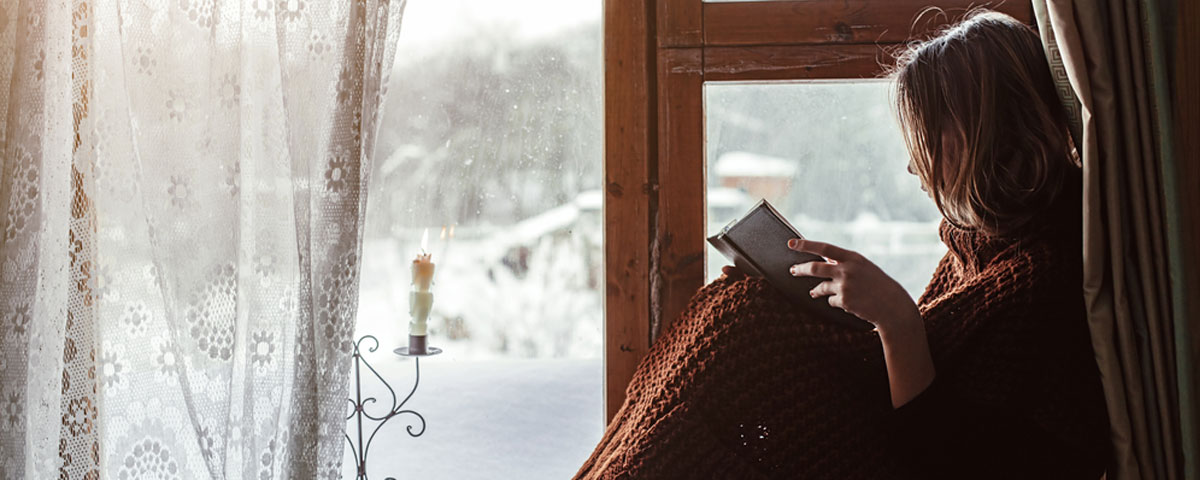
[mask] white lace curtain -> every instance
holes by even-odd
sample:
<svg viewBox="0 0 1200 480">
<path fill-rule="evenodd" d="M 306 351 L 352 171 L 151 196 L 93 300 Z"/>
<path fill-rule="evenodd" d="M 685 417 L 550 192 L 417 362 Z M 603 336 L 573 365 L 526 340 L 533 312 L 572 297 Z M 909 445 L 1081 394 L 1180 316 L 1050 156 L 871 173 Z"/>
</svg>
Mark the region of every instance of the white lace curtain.
<svg viewBox="0 0 1200 480">
<path fill-rule="evenodd" d="M 361 233 L 372 148 L 403 9 L 403 0 L 6 0 L 0 3 L 0 360 L 0 474 L 4 479 L 93 478 L 139 479 L 148 478 L 340 478 L 349 350 L 357 301 Z"/>
</svg>

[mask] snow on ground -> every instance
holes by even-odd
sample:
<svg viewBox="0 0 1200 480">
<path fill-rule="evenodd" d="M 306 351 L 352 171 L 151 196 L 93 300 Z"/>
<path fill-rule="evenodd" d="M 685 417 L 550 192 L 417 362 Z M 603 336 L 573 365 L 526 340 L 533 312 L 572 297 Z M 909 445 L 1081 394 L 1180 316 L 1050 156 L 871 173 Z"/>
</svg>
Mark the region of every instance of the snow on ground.
<svg viewBox="0 0 1200 480">
<path fill-rule="evenodd" d="M 369 478 L 426 479 L 566 479 L 572 476 L 598 443 L 603 429 L 601 360 L 459 360 L 451 353 L 422 359 L 420 385 L 406 407 L 423 414 L 428 426 L 423 436 L 412 438 L 405 433 L 407 416 L 396 417 L 384 425 L 371 445 L 367 463 Z M 402 396 L 411 388 L 414 371 L 413 361 L 392 355 L 390 345 L 366 357 Z M 370 395 L 390 404 L 388 391 L 374 379 L 363 378 L 364 397 Z M 347 447 L 343 478 L 355 479 L 354 456 Z M 346 431 L 354 437 L 353 425 Z"/>
</svg>

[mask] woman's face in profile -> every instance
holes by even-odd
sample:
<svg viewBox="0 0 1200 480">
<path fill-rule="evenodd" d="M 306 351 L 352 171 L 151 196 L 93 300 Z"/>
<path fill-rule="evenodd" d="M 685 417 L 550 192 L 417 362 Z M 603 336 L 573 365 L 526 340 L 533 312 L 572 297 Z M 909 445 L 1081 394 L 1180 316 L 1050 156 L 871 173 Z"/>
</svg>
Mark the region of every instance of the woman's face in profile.
<svg viewBox="0 0 1200 480">
<path fill-rule="evenodd" d="M 953 169 L 946 163 L 958 159 L 963 155 L 962 149 L 955 138 L 955 136 L 948 131 L 944 131 L 941 138 L 942 155 L 934 161 L 943 162 L 940 168 L 944 182 L 950 181 L 950 176 Z M 914 161 L 911 156 L 907 168 L 908 173 L 919 177 Z M 922 191 L 931 196 L 931 195 L 923 180 L 919 184 Z"/>
<path fill-rule="evenodd" d="M 915 176 L 919 176 L 915 168 L 914 160 L 910 156 L 910 160 L 907 166 L 908 173 Z M 928 195 L 929 193 L 928 189 L 925 186 L 923 181 L 919 182 L 920 189 Z"/>
</svg>

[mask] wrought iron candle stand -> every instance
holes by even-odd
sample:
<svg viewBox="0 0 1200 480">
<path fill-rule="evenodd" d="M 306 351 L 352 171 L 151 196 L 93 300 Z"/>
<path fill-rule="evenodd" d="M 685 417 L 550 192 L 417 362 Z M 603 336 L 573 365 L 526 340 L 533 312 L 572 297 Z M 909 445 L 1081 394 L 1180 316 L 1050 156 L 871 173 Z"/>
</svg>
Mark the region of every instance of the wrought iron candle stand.
<svg viewBox="0 0 1200 480">
<path fill-rule="evenodd" d="M 401 401 L 394 390 L 387 382 L 370 364 L 363 356 L 360 347 L 364 341 L 368 339 L 374 343 L 367 351 L 374 352 L 379 348 L 379 342 L 374 336 L 364 335 L 355 342 L 353 351 L 355 383 L 355 398 L 349 398 L 353 411 L 346 419 L 356 419 L 357 445 L 347 431 L 344 435 L 354 453 L 357 471 L 356 480 L 367 480 L 367 454 L 373 439 L 383 425 L 391 419 L 401 415 L 410 415 L 414 417 L 412 422 L 406 426 L 407 433 L 414 438 L 421 436 L 425 432 L 426 424 L 424 417 L 416 411 L 404 408 L 405 404 L 411 399 L 419 385 L 420 377 L 420 357 L 440 354 L 442 350 L 436 347 L 428 347 L 425 353 L 416 354 L 410 353 L 408 347 L 396 348 L 393 353 L 401 356 L 414 358 L 415 368 L 415 380 L 411 389 Z M 388 389 L 392 398 L 391 408 L 379 416 L 367 412 L 367 404 L 374 404 L 377 400 L 373 397 L 363 398 L 362 387 L 362 370 L 363 366 Z M 375 423 L 364 443 L 364 418 Z M 396 480 L 390 476 L 386 480 Z"/>
</svg>

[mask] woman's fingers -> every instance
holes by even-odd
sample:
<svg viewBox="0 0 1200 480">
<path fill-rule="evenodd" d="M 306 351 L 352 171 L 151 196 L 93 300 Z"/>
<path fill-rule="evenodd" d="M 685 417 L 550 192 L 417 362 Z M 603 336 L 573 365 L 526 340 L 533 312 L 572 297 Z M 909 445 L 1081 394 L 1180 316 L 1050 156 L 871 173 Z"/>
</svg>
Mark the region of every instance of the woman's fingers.
<svg viewBox="0 0 1200 480">
<path fill-rule="evenodd" d="M 846 311 L 844 303 L 844 296 L 840 284 L 832 280 L 828 280 L 820 283 L 810 291 L 810 296 L 813 298 L 827 297 L 828 304 L 833 307 Z"/>
<path fill-rule="evenodd" d="M 831 280 L 820 283 L 812 289 L 810 291 L 810 296 L 814 298 L 825 296 L 838 295 L 838 289 L 836 284 Z"/>
<path fill-rule="evenodd" d="M 817 254 L 825 258 L 841 262 L 854 258 L 857 255 L 853 252 L 827 243 L 803 239 L 792 239 L 788 241 L 788 247 L 793 250 L 797 251 Z"/>
<path fill-rule="evenodd" d="M 722 266 L 722 272 L 726 277 L 731 279 L 736 280 L 740 279 L 745 276 L 739 269 L 733 266 Z"/>
<path fill-rule="evenodd" d="M 828 298 L 828 302 L 830 306 L 846 311 L 843 301 L 843 297 L 840 295 L 833 295 Z"/>
<path fill-rule="evenodd" d="M 836 274 L 838 270 L 836 265 L 821 261 L 811 261 L 806 263 L 796 264 L 791 267 L 790 271 L 793 276 L 805 276 L 825 278 L 835 278 Z"/>
</svg>

